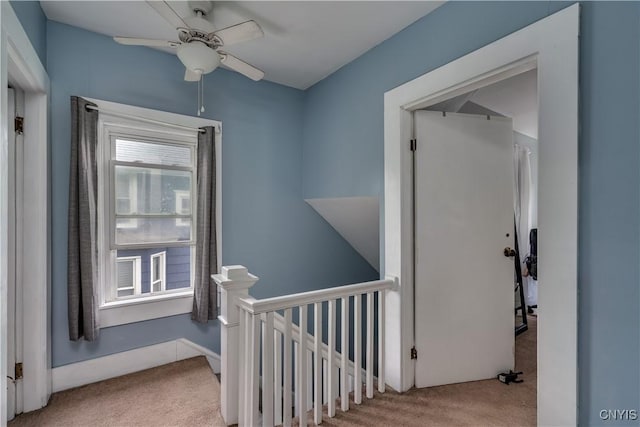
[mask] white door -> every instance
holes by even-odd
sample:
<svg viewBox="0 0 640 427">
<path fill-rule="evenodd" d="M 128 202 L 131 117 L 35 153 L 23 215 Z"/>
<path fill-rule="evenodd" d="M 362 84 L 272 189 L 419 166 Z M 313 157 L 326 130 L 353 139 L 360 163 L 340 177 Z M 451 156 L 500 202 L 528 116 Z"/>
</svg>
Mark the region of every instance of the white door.
<svg viewBox="0 0 640 427">
<path fill-rule="evenodd" d="M 7 417 L 9 421 L 22 411 L 22 380 L 18 378 L 15 368 L 17 363 L 22 361 L 22 301 L 21 272 L 21 247 L 22 225 L 21 211 L 22 189 L 21 169 L 23 149 L 22 144 L 23 135 L 15 132 L 15 117 L 22 114 L 24 109 L 22 92 L 9 88 L 8 93 L 8 155 L 9 165 L 8 232 L 8 304 L 7 365 Z"/>
<path fill-rule="evenodd" d="M 499 373 L 514 368 L 514 262 L 503 254 L 505 247 L 513 247 L 514 212 L 513 207 L 513 135 L 511 119 L 450 113 L 416 111 L 415 126 L 417 140 L 415 180 L 416 215 L 415 219 L 416 245 L 415 293 L 416 387 L 425 387 L 493 378 Z"/>
</svg>

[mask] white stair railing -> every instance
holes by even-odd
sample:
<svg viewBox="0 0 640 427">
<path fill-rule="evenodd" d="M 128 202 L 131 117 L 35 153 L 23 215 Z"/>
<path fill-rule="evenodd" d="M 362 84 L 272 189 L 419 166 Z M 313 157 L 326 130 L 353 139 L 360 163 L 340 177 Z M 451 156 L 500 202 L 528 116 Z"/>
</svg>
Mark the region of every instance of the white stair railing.
<svg viewBox="0 0 640 427">
<path fill-rule="evenodd" d="M 258 300 L 248 296 L 248 290 L 258 279 L 241 266 L 223 267 L 223 274 L 213 276 L 221 291 L 222 357 L 222 414 L 227 424 L 237 423 L 241 426 L 256 426 L 291 425 L 292 419 L 297 415 L 300 425 L 307 425 L 307 410 L 313 410 L 314 424 L 321 424 L 325 404 L 329 418 L 335 416 L 336 400 L 340 396 L 340 410 L 349 410 L 349 392 L 354 391 L 354 403 L 362 403 L 362 370 L 367 398 L 374 398 L 374 351 L 378 352 L 378 391 L 385 392 L 384 361 L 384 317 L 386 292 L 396 287 L 393 279 L 380 280 Z M 375 316 L 377 319 L 377 349 L 374 349 Z M 363 337 L 363 298 L 366 309 L 365 332 Z M 353 361 L 349 356 L 349 343 L 353 343 Z M 362 367 L 363 344 L 366 363 Z M 313 333 L 308 332 L 311 325 Z"/>
</svg>

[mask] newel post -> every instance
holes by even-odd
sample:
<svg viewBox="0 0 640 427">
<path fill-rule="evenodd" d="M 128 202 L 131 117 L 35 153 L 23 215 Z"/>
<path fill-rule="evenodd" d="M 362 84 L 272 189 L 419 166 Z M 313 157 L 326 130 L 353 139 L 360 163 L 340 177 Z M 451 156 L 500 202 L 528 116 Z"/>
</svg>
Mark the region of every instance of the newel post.
<svg viewBox="0 0 640 427">
<path fill-rule="evenodd" d="M 218 317 L 221 327 L 221 409 L 222 415 L 227 425 L 237 424 L 238 420 L 239 366 L 238 348 L 239 340 L 239 310 L 236 302 L 238 298 L 246 297 L 250 288 L 258 281 L 258 277 L 248 273 L 247 268 L 239 265 L 233 266 L 223 266 L 221 274 L 211 276 L 219 287 L 220 291 L 220 312 Z"/>
</svg>

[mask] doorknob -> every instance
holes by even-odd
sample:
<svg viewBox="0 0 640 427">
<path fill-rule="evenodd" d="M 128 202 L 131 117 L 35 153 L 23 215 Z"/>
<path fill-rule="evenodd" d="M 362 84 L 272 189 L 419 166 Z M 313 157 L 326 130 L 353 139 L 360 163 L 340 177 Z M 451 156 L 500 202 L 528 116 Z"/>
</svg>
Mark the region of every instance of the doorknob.
<svg viewBox="0 0 640 427">
<path fill-rule="evenodd" d="M 505 257 L 515 257 L 516 253 L 515 250 L 509 247 L 505 247 L 503 252 Z"/>
</svg>

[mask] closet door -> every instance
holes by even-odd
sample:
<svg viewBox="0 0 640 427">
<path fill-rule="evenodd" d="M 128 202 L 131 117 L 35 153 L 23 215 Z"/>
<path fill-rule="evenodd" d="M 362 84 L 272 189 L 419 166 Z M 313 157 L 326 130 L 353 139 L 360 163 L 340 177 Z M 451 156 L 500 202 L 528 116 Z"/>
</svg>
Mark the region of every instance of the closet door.
<svg viewBox="0 0 640 427">
<path fill-rule="evenodd" d="M 420 111 L 415 113 L 416 143 L 416 208 L 415 325 L 417 357 L 416 366 L 416 387 L 423 387 L 493 378 L 499 373 L 514 368 L 514 260 L 504 256 L 505 247 L 513 248 L 514 211 L 513 206 L 513 136 L 511 119 L 460 114 Z"/>
</svg>

